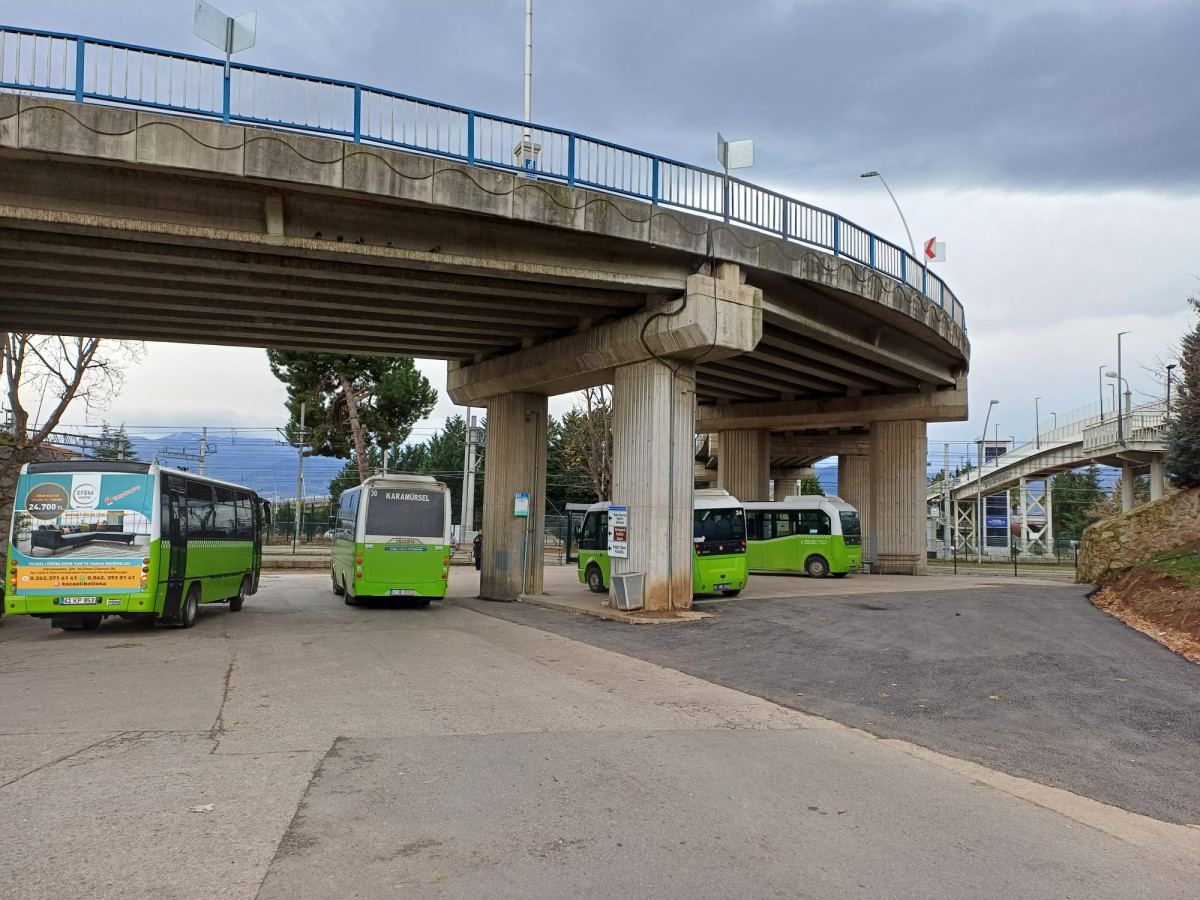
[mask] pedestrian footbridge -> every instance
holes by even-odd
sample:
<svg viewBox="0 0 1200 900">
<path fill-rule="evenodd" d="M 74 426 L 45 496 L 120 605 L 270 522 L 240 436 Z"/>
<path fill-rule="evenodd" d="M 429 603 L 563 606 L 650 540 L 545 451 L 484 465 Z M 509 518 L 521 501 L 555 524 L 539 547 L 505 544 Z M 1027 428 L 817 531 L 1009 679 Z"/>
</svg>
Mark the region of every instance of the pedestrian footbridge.
<svg viewBox="0 0 1200 900">
<path fill-rule="evenodd" d="M 1020 546 L 1024 552 L 1053 550 L 1053 497 L 1049 487 L 1051 476 L 1094 464 L 1121 469 L 1122 509 L 1133 509 L 1135 477 L 1148 474 L 1152 501 L 1163 496 L 1165 442 L 1169 419 L 1167 406 L 1160 401 L 1129 408 L 1122 415 L 1111 411 L 1083 417 L 1057 427 L 1024 444 L 984 462 L 982 467 L 928 486 L 926 498 L 939 523 L 953 522 L 955 544 L 960 552 L 979 553 L 980 513 L 985 506 L 982 500 L 1018 488 L 1018 503 L 1003 502 L 1006 512 L 1011 510 L 1014 534 L 1020 528 Z M 1010 552 L 1006 541 L 1002 553 Z M 985 541 L 984 554 L 989 552 Z"/>
</svg>

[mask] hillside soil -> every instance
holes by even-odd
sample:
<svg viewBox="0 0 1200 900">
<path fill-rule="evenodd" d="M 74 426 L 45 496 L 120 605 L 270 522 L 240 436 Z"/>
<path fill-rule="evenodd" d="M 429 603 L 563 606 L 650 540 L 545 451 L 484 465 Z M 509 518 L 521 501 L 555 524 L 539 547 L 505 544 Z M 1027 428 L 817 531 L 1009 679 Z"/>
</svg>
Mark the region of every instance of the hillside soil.
<svg viewBox="0 0 1200 900">
<path fill-rule="evenodd" d="M 1108 612 L 1193 662 L 1200 664 L 1200 587 L 1187 583 L 1195 580 L 1185 575 L 1168 574 L 1156 568 L 1144 567 L 1131 570 L 1104 584 L 1091 598 L 1096 607 Z"/>
</svg>

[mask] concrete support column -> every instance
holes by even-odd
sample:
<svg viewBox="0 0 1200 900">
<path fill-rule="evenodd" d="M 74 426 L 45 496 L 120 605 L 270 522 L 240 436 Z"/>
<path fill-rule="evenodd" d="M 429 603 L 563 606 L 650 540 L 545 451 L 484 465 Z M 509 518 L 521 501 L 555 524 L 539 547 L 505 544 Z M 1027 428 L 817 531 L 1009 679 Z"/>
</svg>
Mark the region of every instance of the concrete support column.
<svg viewBox="0 0 1200 900">
<path fill-rule="evenodd" d="M 838 460 L 838 496 L 859 510 L 863 539 L 864 565 L 874 562 L 874 545 L 870 537 L 875 528 L 872 511 L 871 474 L 871 457 L 866 455 L 839 455 Z"/>
<path fill-rule="evenodd" d="M 766 429 L 738 429 L 719 432 L 718 487 L 723 488 L 742 501 L 763 501 L 769 499 L 770 463 L 770 432 Z"/>
<path fill-rule="evenodd" d="M 924 541 L 926 512 L 925 495 L 926 467 L 926 423 L 919 420 L 872 422 L 871 429 L 872 510 L 878 542 L 876 565 L 879 572 L 899 574 L 924 574 L 927 569 Z"/>
<path fill-rule="evenodd" d="M 1159 500 L 1163 497 L 1165 489 L 1165 468 L 1163 459 L 1151 460 L 1150 467 L 1150 474 L 1149 478 L 1150 486 L 1150 497 L 1151 501 Z"/>
<path fill-rule="evenodd" d="M 798 470 L 790 469 L 776 469 L 771 471 L 772 490 L 770 499 L 777 502 L 782 501 L 789 495 L 799 494 L 799 483 Z"/>
<path fill-rule="evenodd" d="M 1132 464 L 1126 462 L 1122 462 L 1121 489 L 1121 508 L 1123 513 L 1131 511 L 1135 505 L 1135 492 L 1136 478 Z"/>
<path fill-rule="evenodd" d="M 507 601 L 516 600 L 522 593 L 539 594 L 543 592 L 543 573 L 547 437 L 546 432 L 547 397 L 539 394 L 511 393 L 487 399 L 487 444 L 484 462 L 485 478 L 480 598 Z M 528 517 L 514 515 L 516 493 L 530 493 Z"/>
<path fill-rule="evenodd" d="M 1052 479 L 1048 477 L 1044 483 L 1044 500 L 1043 504 L 1046 518 L 1046 524 L 1043 533 L 1045 546 L 1048 553 L 1055 553 L 1055 543 L 1053 523 L 1053 506 Z"/>
<path fill-rule="evenodd" d="M 695 416 L 695 366 L 686 364 L 674 374 L 663 362 L 652 360 L 617 367 L 613 387 L 613 504 L 628 506 L 629 559 L 612 558 L 612 573 L 644 572 L 644 604 L 647 611 L 690 608 L 692 599 L 692 523 Z M 723 459 L 727 448 L 722 436 L 720 451 Z"/>
<path fill-rule="evenodd" d="M 1030 531 L 1028 522 L 1029 496 L 1026 479 L 1023 475 L 1019 480 L 1019 517 L 1021 532 L 1022 550 L 1027 550 L 1030 542 Z"/>
</svg>

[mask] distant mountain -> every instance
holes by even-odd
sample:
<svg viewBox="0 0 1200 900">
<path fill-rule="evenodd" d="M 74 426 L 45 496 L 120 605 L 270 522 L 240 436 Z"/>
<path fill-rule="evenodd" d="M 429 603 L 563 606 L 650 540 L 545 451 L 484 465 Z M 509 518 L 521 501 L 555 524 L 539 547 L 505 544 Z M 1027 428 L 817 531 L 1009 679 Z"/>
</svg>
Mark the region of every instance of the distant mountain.
<svg viewBox="0 0 1200 900">
<path fill-rule="evenodd" d="M 209 436 L 205 462 L 205 474 L 211 477 L 251 487 L 266 499 L 296 497 L 298 457 L 296 448 L 268 438 L 225 435 Z M 149 438 L 130 435 L 136 458 L 149 463 L 156 458 L 160 464 L 198 473 L 200 469 L 198 458 L 202 435 L 191 432 L 179 432 L 161 437 Z M 327 457 L 311 456 L 304 459 L 304 495 L 308 497 L 328 495 L 330 482 L 343 468 L 345 460 Z"/>
</svg>

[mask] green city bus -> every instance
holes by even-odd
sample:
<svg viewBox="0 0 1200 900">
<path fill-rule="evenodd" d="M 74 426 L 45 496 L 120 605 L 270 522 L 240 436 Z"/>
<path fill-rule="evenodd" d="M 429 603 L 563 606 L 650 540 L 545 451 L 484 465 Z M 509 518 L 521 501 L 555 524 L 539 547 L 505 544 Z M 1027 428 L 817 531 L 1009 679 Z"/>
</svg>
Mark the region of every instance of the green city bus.
<svg viewBox="0 0 1200 900">
<path fill-rule="evenodd" d="M 18 478 L 8 555 L 5 614 L 49 618 L 52 628 L 93 630 L 108 616 L 192 627 L 201 604 L 226 603 L 231 611 L 240 611 L 247 596 L 257 592 L 262 555 L 262 523 L 270 508 L 249 488 L 142 462 L 90 460 L 25 464 Z"/>
<path fill-rule="evenodd" d="M 333 541 L 331 560 L 332 590 L 350 606 L 363 597 L 405 597 L 422 606 L 446 594 L 452 549 L 450 492 L 446 485 L 429 476 L 407 475 L 375 475 L 341 495 L 331 522 Z"/>
<path fill-rule="evenodd" d="M 695 491 L 693 523 L 693 594 L 721 592 L 728 597 L 736 597 L 745 586 L 747 580 L 745 515 L 741 503 L 724 489 L 700 489 Z M 607 592 L 610 581 L 610 558 L 608 554 L 608 511 L 611 504 L 606 501 L 593 504 L 588 508 L 581 529 L 578 544 L 578 578 L 595 593 Z"/>
<path fill-rule="evenodd" d="M 746 502 L 748 568 L 752 571 L 805 572 L 811 577 L 818 578 L 831 574 L 843 578 L 848 572 L 860 570 L 862 563 L 862 535 L 858 510 L 835 496 L 806 495 L 789 497 L 780 502 Z"/>
</svg>

